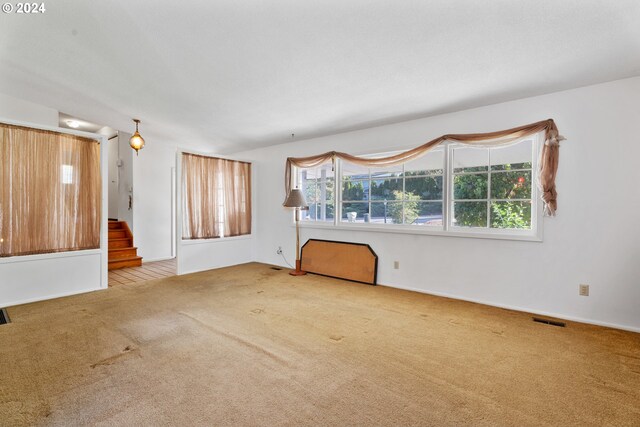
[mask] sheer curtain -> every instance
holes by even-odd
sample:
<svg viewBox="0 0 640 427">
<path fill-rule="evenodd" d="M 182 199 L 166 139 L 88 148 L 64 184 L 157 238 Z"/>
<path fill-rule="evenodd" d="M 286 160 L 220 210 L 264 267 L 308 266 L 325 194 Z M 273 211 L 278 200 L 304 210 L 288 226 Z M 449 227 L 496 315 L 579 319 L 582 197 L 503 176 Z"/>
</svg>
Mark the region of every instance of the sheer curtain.
<svg viewBox="0 0 640 427">
<path fill-rule="evenodd" d="M 221 160 L 224 171 L 225 222 L 225 236 L 232 236 L 251 234 L 251 164 L 244 162 L 228 160 Z"/>
<path fill-rule="evenodd" d="M 183 215 L 182 224 L 182 238 L 187 240 L 194 239 L 209 239 L 223 236 L 237 236 L 251 233 L 251 164 L 237 161 L 184 153 L 182 157 L 182 183 L 183 187 L 182 208 Z"/>
<path fill-rule="evenodd" d="M 237 161 L 184 153 L 182 157 L 183 203 L 183 239 L 202 239 L 242 235 L 251 233 L 251 164 Z"/>
<path fill-rule="evenodd" d="M 221 233 L 222 211 L 222 176 L 220 168 L 220 159 L 185 153 L 182 157 L 183 203 L 183 239 L 200 239 L 220 237 Z"/>
<path fill-rule="evenodd" d="M 100 248 L 101 185 L 100 172 L 100 150 L 98 141 L 72 135 L 4 124 L 0 123 L 0 257 Z"/>
</svg>

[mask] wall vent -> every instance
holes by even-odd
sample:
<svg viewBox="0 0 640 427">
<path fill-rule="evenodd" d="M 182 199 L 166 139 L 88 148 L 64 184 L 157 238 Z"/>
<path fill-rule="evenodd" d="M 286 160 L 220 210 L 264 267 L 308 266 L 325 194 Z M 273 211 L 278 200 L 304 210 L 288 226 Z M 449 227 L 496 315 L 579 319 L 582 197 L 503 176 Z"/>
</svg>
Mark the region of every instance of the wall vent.
<svg viewBox="0 0 640 427">
<path fill-rule="evenodd" d="M 8 315 L 5 309 L 3 308 L 4 309 L 0 309 L 0 325 L 10 323 L 10 320 Z"/>
<path fill-rule="evenodd" d="M 558 321 L 540 318 L 537 317 L 533 317 L 533 321 L 536 322 L 550 325 L 560 327 L 566 327 L 566 323 Z"/>
</svg>

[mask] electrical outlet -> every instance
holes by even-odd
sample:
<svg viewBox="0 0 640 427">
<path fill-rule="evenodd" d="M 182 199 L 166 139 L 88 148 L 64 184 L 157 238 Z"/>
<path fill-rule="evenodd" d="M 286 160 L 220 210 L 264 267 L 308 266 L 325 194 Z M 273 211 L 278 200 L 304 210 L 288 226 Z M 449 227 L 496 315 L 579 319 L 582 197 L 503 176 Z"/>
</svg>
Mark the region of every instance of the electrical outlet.
<svg viewBox="0 0 640 427">
<path fill-rule="evenodd" d="M 279 246 L 277 249 L 276 253 L 279 255 L 283 254 L 282 253 L 282 248 Z"/>
<path fill-rule="evenodd" d="M 399 261 L 394 261 L 394 269 L 399 269 Z"/>
<path fill-rule="evenodd" d="M 579 295 L 582 296 L 589 296 L 589 285 L 585 284 L 580 284 L 579 289 Z"/>
</svg>

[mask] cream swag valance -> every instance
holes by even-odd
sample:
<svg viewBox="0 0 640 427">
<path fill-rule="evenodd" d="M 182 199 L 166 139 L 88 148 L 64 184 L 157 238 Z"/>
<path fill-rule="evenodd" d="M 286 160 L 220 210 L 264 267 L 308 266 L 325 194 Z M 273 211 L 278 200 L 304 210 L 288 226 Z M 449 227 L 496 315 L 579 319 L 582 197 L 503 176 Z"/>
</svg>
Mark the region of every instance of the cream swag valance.
<svg viewBox="0 0 640 427">
<path fill-rule="evenodd" d="M 433 148 L 446 141 L 454 142 L 471 145 L 490 146 L 496 146 L 505 145 L 524 137 L 545 131 L 545 142 L 540 155 L 538 181 L 538 185 L 542 193 L 541 197 L 544 203 L 544 209 L 545 215 L 554 216 L 557 208 L 557 195 L 555 184 L 559 155 L 559 142 L 565 138 L 559 135 L 557 127 L 552 119 L 534 123 L 496 132 L 468 134 L 449 134 L 441 136 L 413 149 L 392 156 L 377 158 L 364 158 L 337 151 L 330 151 L 319 155 L 304 157 L 288 157 L 286 161 L 285 176 L 285 190 L 287 196 L 291 189 L 292 170 L 293 166 L 306 168 L 318 166 L 325 163 L 332 162 L 337 158 L 359 165 L 373 167 L 382 167 L 400 164 L 419 158 Z"/>
</svg>

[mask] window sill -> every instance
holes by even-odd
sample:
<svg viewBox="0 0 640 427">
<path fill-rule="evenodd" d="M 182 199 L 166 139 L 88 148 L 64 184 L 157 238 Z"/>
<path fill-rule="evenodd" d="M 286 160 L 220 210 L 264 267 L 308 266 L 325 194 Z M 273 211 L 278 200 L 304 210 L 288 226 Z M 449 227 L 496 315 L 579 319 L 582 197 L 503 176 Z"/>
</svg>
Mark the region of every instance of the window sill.
<svg viewBox="0 0 640 427">
<path fill-rule="evenodd" d="M 433 227 L 433 229 L 428 229 L 409 226 L 404 226 L 382 225 L 378 226 L 372 225 L 358 225 L 346 223 L 340 223 L 336 225 L 332 223 L 320 223 L 304 222 L 300 221 L 300 228 L 358 231 L 421 235 L 428 235 L 446 237 L 471 238 L 502 240 L 540 242 L 543 241 L 541 233 L 537 234 L 532 234 L 531 232 L 523 233 L 511 232 L 507 233 L 498 231 L 490 232 L 470 231 L 466 229 L 454 230 L 445 231 L 438 227 Z M 296 223 L 292 223 L 293 228 Z"/>
<path fill-rule="evenodd" d="M 244 235 L 227 237 L 216 238 L 202 239 L 181 239 L 181 243 L 186 246 L 193 245 L 214 243 L 218 243 L 239 240 L 247 240 L 253 238 L 253 234 Z"/>
<path fill-rule="evenodd" d="M 0 264 L 6 264 L 20 262 L 25 262 L 60 258 L 81 257 L 79 256 L 99 255 L 102 253 L 101 249 L 86 249 L 88 250 L 69 251 L 27 255 L 19 255 L 7 257 L 0 257 Z"/>
</svg>

